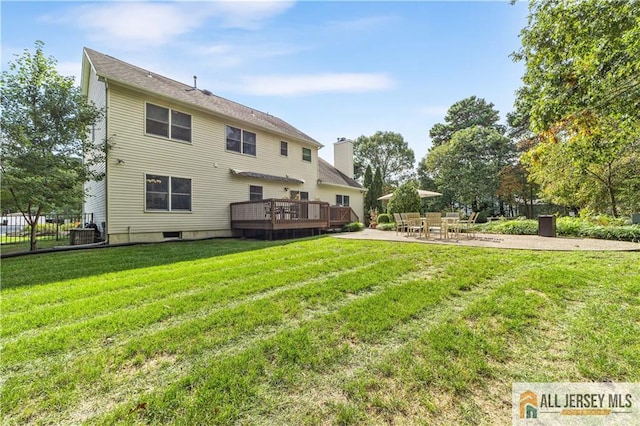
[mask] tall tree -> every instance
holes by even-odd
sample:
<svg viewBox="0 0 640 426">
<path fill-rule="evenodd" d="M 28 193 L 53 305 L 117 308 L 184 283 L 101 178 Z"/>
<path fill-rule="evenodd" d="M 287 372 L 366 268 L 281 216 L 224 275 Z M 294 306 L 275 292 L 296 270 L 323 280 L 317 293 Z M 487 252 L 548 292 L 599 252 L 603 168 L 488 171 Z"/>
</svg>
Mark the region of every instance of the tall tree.
<svg viewBox="0 0 640 426">
<path fill-rule="evenodd" d="M 371 189 L 373 181 L 373 173 L 370 165 L 367 165 L 364 175 L 363 185 L 367 190 L 364 200 L 364 209 L 366 214 L 370 213 L 374 209 L 372 197 L 373 195 Z M 365 219 L 368 217 L 367 215 Z"/>
<path fill-rule="evenodd" d="M 567 187 L 577 186 L 572 194 L 581 193 L 580 203 L 593 205 L 602 211 L 605 207 L 615 216 L 621 207 L 626 211 L 634 207 L 628 204 L 620 206 L 629 185 L 640 189 L 640 175 L 636 160 L 640 135 L 640 11 L 637 2 L 624 0 L 568 2 L 547 0 L 531 2 L 528 23 L 521 33 L 522 48 L 513 55 L 514 59 L 525 62 L 524 87 L 518 91 L 516 105 L 520 117 L 529 117 L 530 128 L 537 136 L 529 154 L 525 159 L 527 167 L 549 197 L 563 198 Z M 571 168 L 571 173 L 559 173 L 554 180 L 550 180 L 551 172 L 559 171 L 562 165 Z M 558 182 L 559 179 L 574 179 L 576 175 L 583 178 L 577 182 Z M 560 157 L 551 153 L 567 156 L 573 160 L 567 164 L 567 157 Z M 603 193 L 606 204 L 601 203 Z"/>
<path fill-rule="evenodd" d="M 494 104 L 475 96 L 471 96 L 457 102 L 450 107 L 445 117 L 445 123 L 438 123 L 433 126 L 429 132 L 429 135 L 433 146 L 439 146 L 449 141 L 455 132 L 466 128 L 478 126 L 493 128 L 501 133 L 504 133 L 504 127 L 498 124 L 499 118 L 499 112 L 494 109 Z"/>
<path fill-rule="evenodd" d="M 384 185 L 382 179 L 382 175 L 381 170 L 378 166 L 374 174 L 371 190 L 372 194 L 371 193 L 372 201 L 372 208 L 380 212 L 382 211 L 382 202 L 378 198 L 382 196 L 384 191 Z"/>
<path fill-rule="evenodd" d="M 82 183 L 90 179 L 100 179 L 99 175 L 92 172 L 92 167 L 96 162 L 104 161 L 106 141 L 92 141 L 87 130 L 99 120 L 101 112 L 85 100 L 79 88 L 74 87 L 74 78 L 60 76 L 55 69 L 56 63 L 54 58 L 45 56 L 43 50 L 44 43 L 37 41 L 34 53 L 25 51 L 10 63 L 9 70 L 2 73 L 0 84 L 2 95 L 0 107 L 0 125 L 2 165 L 2 185 L 9 197 L 3 197 L 3 209 L 10 208 L 21 212 L 31 229 L 31 250 L 37 250 L 36 234 L 39 218 L 50 210 L 77 202 L 83 197 Z M 82 162 L 83 155 L 89 153 L 91 160 Z"/>
<path fill-rule="evenodd" d="M 458 201 L 471 205 L 474 211 L 478 211 L 480 203 L 484 201 L 490 201 L 497 193 L 499 185 L 500 171 L 513 160 L 514 150 L 511 141 L 493 128 L 481 127 L 470 127 L 456 132 L 448 143 L 432 148 L 424 160 L 424 167 L 433 177 L 438 187 L 454 195 Z"/>
<path fill-rule="evenodd" d="M 379 131 L 373 135 L 368 137 L 363 135 L 357 138 L 354 144 L 354 158 L 355 174 L 356 178 L 360 178 L 366 169 L 367 165 L 371 165 L 372 169 L 380 168 L 383 184 L 389 186 L 397 186 L 399 182 L 406 180 L 412 176 L 415 160 L 415 154 L 404 139 L 401 134 L 388 131 L 385 132 Z"/>
</svg>

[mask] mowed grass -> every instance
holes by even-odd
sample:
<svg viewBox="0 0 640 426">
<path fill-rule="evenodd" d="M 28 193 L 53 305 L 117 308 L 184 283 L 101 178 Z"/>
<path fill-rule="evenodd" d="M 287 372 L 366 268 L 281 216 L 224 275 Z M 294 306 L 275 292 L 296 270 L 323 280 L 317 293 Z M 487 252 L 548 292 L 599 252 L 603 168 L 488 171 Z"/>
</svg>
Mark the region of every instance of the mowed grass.
<svg viewBox="0 0 640 426">
<path fill-rule="evenodd" d="M 326 237 L 280 242 L 217 240 L 124 247 L 13 258 L 2 260 L 2 419 L 4 424 L 394 424 L 510 424 L 512 381 L 640 381 L 640 253 L 622 253 L 510 251 L 407 243 L 344 240 Z"/>
</svg>

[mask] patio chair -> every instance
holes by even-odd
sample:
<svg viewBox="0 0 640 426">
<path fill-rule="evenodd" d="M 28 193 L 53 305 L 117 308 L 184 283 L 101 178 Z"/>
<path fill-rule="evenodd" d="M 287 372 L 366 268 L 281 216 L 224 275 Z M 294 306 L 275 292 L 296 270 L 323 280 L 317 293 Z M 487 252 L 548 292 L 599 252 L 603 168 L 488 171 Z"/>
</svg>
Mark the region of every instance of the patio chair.
<svg viewBox="0 0 640 426">
<path fill-rule="evenodd" d="M 396 225 L 396 236 L 398 233 L 398 231 L 404 232 L 406 231 L 407 225 L 405 221 L 401 216 L 399 213 L 393 213 L 394 218 Z"/>
<path fill-rule="evenodd" d="M 441 239 L 444 231 L 446 233 L 446 227 L 443 227 L 442 219 L 440 213 L 436 212 L 426 212 L 424 220 L 424 230 L 426 238 L 429 238 L 432 230 L 438 230 L 439 236 Z"/>
<path fill-rule="evenodd" d="M 457 238 L 460 232 L 460 214 L 457 212 L 447 212 L 445 215 L 444 221 L 446 225 L 447 229 L 447 234 L 449 231 L 453 231 Z"/>
<path fill-rule="evenodd" d="M 475 238 L 475 230 L 474 226 L 476 221 L 479 214 L 479 212 L 472 212 L 470 216 L 465 220 L 461 220 L 460 223 L 460 229 L 465 231 L 466 234 L 468 238 Z"/>
<path fill-rule="evenodd" d="M 412 212 L 410 213 L 406 213 L 407 227 L 408 227 L 407 231 L 407 235 L 412 235 L 416 233 L 419 238 L 423 230 L 422 218 L 420 217 L 420 213 L 416 212 Z"/>
<path fill-rule="evenodd" d="M 400 217 L 403 222 L 405 230 L 406 231 L 405 236 L 408 236 L 409 232 L 409 224 L 410 226 L 409 220 L 407 216 L 407 213 L 399 213 Z"/>
</svg>

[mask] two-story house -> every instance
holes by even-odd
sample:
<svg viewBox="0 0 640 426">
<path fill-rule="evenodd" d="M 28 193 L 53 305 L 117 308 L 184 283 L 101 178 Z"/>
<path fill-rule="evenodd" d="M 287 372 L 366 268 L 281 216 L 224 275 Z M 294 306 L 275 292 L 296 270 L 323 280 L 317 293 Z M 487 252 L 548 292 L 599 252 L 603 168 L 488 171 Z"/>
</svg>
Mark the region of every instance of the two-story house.
<svg viewBox="0 0 640 426">
<path fill-rule="evenodd" d="M 353 146 L 350 140 L 339 139 L 335 146 L 336 168 L 317 156 L 322 144 L 279 118 L 220 97 L 191 85 L 181 83 L 85 47 L 83 54 L 81 87 L 86 97 L 105 112 L 104 119 L 91 130 L 95 142 L 108 140 L 110 147 L 106 161 L 99 166 L 106 176 L 102 181 L 88 182 L 84 211 L 91 214 L 110 243 L 142 241 L 158 241 L 168 238 L 201 238 L 240 235 L 243 229 L 265 229 L 262 225 L 290 229 L 310 227 L 321 229 L 329 227 L 328 206 L 350 206 L 350 219 L 363 217 L 363 187 L 353 179 Z M 232 208 L 243 201 L 242 208 Z"/>
</svg>

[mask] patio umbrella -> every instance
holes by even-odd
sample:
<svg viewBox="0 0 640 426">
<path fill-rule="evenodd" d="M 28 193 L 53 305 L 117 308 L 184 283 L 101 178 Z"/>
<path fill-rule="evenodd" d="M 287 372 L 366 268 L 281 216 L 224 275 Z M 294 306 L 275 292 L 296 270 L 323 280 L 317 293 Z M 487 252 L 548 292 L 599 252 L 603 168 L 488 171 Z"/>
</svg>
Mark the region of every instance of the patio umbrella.
<svg viewBox="0 0 640 426">
<path fill-rule="evenodd" d="M 418 189 L 417 191 L 420 198 L 424 198 L 431 197 L 440 196 L 443 194 L 436 192 Z M 378 200 L 388 200 L 393 196 L 393 192 L 385 195 L 378 198 Z"/>
</svg>

